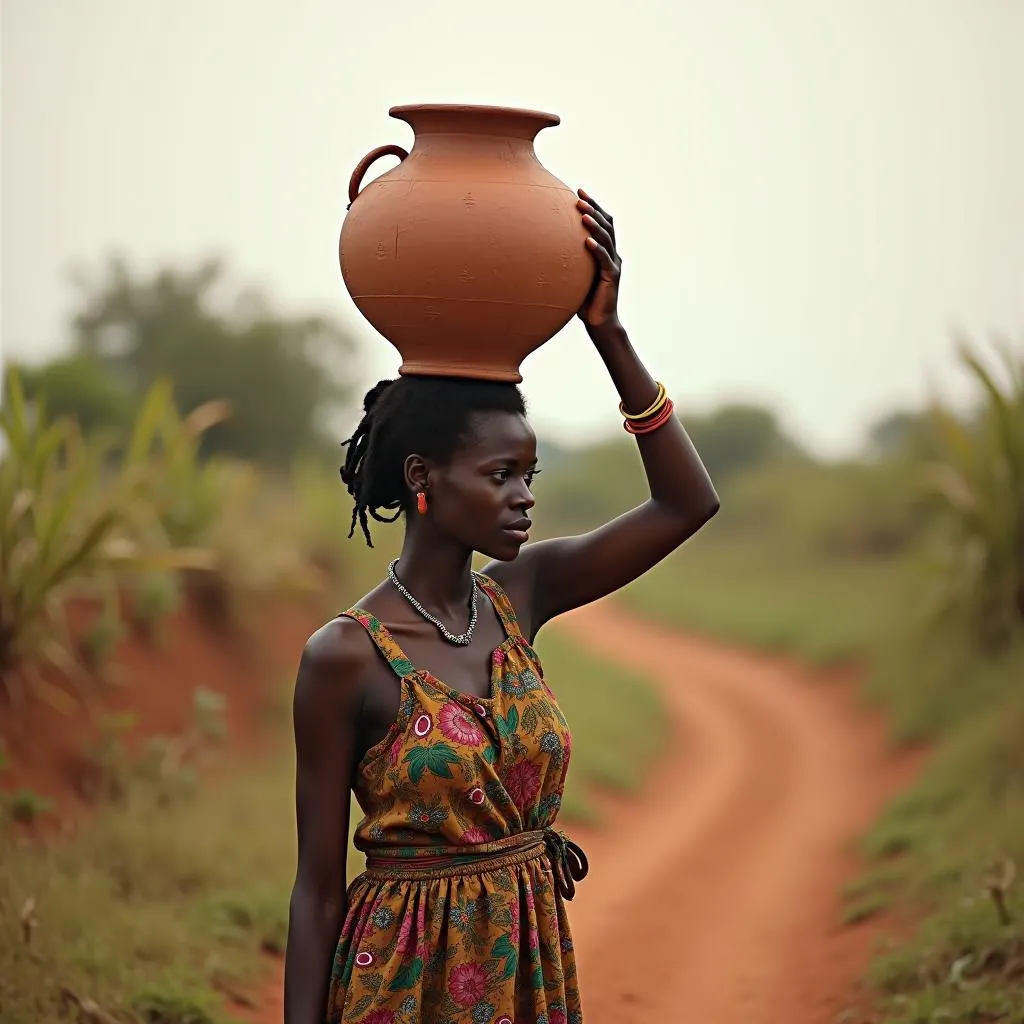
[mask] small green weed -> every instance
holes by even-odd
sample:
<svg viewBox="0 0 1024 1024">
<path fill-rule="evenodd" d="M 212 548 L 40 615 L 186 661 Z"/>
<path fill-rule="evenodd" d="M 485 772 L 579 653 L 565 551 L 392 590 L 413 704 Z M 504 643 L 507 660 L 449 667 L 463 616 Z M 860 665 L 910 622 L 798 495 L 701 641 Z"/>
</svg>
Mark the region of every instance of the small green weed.
<svg viewBox="0 0 1024 1024">
<path fill-rule="evenodd" d="M 51 800 L 27 788 L 20 788 L 6 799 L 10 819 L 20 824 L 30 824 L 49 813 L 54 808 Z"/>
</svg>

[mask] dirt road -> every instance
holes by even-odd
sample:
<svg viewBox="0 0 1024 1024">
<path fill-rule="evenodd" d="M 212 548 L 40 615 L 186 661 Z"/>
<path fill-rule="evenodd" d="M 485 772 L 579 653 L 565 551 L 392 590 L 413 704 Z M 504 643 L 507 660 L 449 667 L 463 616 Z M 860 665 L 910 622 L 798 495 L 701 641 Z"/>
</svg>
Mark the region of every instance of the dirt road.
<svg viewBox="0 0 1024 1024">
<path fill-rule="evenodd" d="M 660 688 L 675 729 L 674 741 L 640 800 L 612 809 L 607 827 L 587 840 L 592 869 L 571 908 L 586 1016 L 594 1024 L 658 1021 L 703 1024 L 833 1024 L 837 1014 L 858 1004 L 857 984 L 877 933 L 871 926 L 840 927 L 840 888 L 857 871 L 853 840 L 915 768 L 912 759 L 893 757 L 887 749 L 881 722 L 856 710 L 852 686 L 814 679 L 793 666 L 659 629 L 602 603 L 565 617 L 565 629 L 592 649 L 642 672 Z"/>
<path fill-rule="evenodd" d="M 856 710 L 851 685 L 823 682 L 789 665 L 659 629 L 604 603 L 566 615 L 562 627 L 590 649 L 646 674 L 662 691 L 675 735 L 641 794 L 629 800 L 607 800 L 600 831 L 569 830 L 587 849 L 592 868 L 570 908 L 588 1024 L 637 1024 L 663 1020 L 683 1024 L 833 1024 L 838 1014 L 858 1005 L 857 984 L 877 933 L 871 926 L 841 927 L 839 889 L 858 870 L 852 842 L 890 795 L 907 780 L 914 764 L 888 754 L 880 722 Z M 279 979 L 261 1006 L 259 1021 L 281 1021 Z"/>
</svg>

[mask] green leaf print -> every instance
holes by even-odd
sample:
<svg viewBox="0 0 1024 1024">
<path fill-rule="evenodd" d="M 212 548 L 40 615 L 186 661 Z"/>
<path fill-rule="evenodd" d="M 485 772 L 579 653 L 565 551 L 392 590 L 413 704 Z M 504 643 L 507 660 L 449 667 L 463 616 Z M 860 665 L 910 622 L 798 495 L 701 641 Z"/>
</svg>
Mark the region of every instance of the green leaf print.
<svg viewBox="0 0 1024 1024">
<path fill-rule="evenodd" d="M 398 991 L 411 988 L 418 982 L 423 972 L 423 958 L 417 957 L 409 963 L 402 966 L 389 986 L 389 991 Z"/>
<path fill-rule="evenodd" d="M 501 976 L 501 980 L 507 980 L 513 978 L 517 972 L 518 964 L 518 953 L 514 951 L 506 960 L 505 968 Z"/>
<path fill-rule="evenodd" d="M 500 736 L 506 739 L 513 735 L 519 724 L 519 717 L 517 708 L 513 704 L 506 718 L 497 717 L 497 722 Z"/>
<path fill-rule="evenodd" d="M 408 658 L 396 658 L 392 660 L 391 665 L 396 673 L 403 677 L 411 674 L 416 670 L 414 665 Z"/>
<path fill-rule="evenodd" d="M 499 937 L 493 945 L 489 955 L 500 958 L 505 960 L 505 966 L 500 980 L 508 980 L 516 974 L 518 963 L 518 952 L 512 944 L 510 936 L 506 934 Z"/>
<path fill-rule="evenodd" d="M 543 990 L 544 986 L 543 970 L 541 966 L 537 966 L 534 970 L 532 976 L 532 986 L 535 991 Z"/>
<path fill-rule="evenodd" d="M 409 774 L 410 779 L 414 784 L 419 782 L 427 769 L 437 776 L 449 779 L 454 778 L 449 765 L 459 763 L 459 757 L 452 747 L 446 744 L 436 744 L 428 747 L 413 747 L 405 756 L 404 763 L 410 763 Z"/>
<path fill-rule="evenodd" d="M 494 745 L 489 743 L 482 753 L 483 760 L 487 763 L 492 765 L 495 764 L 497 757 L 497 753 Z"/>
</svg>

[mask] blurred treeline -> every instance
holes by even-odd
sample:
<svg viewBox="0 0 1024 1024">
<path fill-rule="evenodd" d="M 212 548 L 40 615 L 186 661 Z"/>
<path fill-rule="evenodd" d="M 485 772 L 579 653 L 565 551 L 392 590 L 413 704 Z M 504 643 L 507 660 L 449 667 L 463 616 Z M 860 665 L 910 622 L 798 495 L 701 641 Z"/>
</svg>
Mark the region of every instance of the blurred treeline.
<svg viewBox="0 0 1024 1024">
<path fill-rule="evenodd" d="M 332 318 L 317 314 L 289 315 L 276 311 L 261 292 L 251 287 L 231 293 L 223 264 L 211 259 L 188 271 L 166 266 L 147 276 L 136 273 L 121 259 L 112 259 L 95 279 L 77 274 L 79 301 L 71 319 L 68 352 L 43 364 L 20 367 L 26 397 L 45 395 L 52 416 L 73 415 L 85 432 L 111 428 L 127 432 L 149 387 L 162 378 L 172 381 L 176 406 L 186 413 L 211 400 L 228 402 L 231 414 L 205 432 L 201 445 L 204 454 L 216 453 L 249 459 L 280 469 L 301 455 L 335 455 L 338 442 L 331 429 L 334 418 L 347 407 L 356 352 L 352 337 Z"/>
<path fill-rule="evenodd" d="M 29 540 L 37 560 L 54 562 L 45 585 L 19 597 L 16 573 L 4 582 L 7 600 L 0 610 L 0 666 L 30 610 L 83 578 L 95 582 L 97 564 L 131 549 L 141 573 L 157 550 L 190 561 L 183 579 L 223 613 L 234 595 L 265 592 L 325 573 L 344 591 L 363 585 L 383 560 L 347 539 L 350 505 L 338 478 L 339 444 L 356 416 L 358 348 L 343 326 L 325 315 L 282 313 L 256 289 L 230 290 L 222 265 L 210 261 L 188 270 L 166 267 L 144 275 L 113 259 L 94 279 L 82 276 L 66 352 L 43 364 L 16 366 L 7 378 L 3 409 L 7 449 L 20 446 L 19 458 L 6 459 L 0 482 L 0 556 L 25 570 Z M 982 644 L 998 644 L 1018 625 L 1024 605 L 1024 424 L 1020 358 L 1003 344 L 997 369 L 987 370 L 974 350 L 962 344 L 961 357 L 979 385 L 977 403 L 960 416 L 938 402 L 925 409 L 897 409 L 866 431 L 862 457 L 825 463 L 811 455 L 768 408 L 739 403 L 684 417 L 684 423 L 726 500 L 707 534 L 770 546 L 771 567 L 785 566 L 786 545 L 793 545 L 793 560 L 870 560 L 912 554 L 931 563 L 937 572 L 926 599 L 973 628 Z M 541 533 L 574 532 L 608 520 L 644 498 L 642 468 L 630 438 L 619 437 L 571 450 L 543 438 L 537 516 Z M 76 479 L 73 504 L 45 504 Z M 154 510 L 142 537 L 138 509 Z M 61 547 L 62 530 L 85 544 Z M 35 492 L 38 499 L 21 508 L 17 496 Z M 139 483 L 143 462 L 155 479 Z M 398 539 L 382 530 L 384 548 Z M 172 598 L 148 596 L 155 606 Z"/>
</svg>

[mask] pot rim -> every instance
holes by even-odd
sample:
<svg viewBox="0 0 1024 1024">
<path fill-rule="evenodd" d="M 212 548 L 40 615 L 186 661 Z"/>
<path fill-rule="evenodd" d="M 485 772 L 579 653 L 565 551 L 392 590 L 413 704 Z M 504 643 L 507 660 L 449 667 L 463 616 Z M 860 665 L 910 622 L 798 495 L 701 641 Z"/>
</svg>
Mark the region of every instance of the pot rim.
<svg viewBox="0 0 1024 1024">
<path fill-rule="evenodd" d="M 389 116 L 407 122 L 417 114 L 431 114 L 477 116 L 486 115 L 503 120 L 525 120 L 537 123 L 539 127 L 553 127 L 561 125 L 559 114 L 527 108 L 520 108 L 497 105 L 489 105 L 446 103 L 419 103 L 392 106 L 389 110 Z"/>
</svg>

